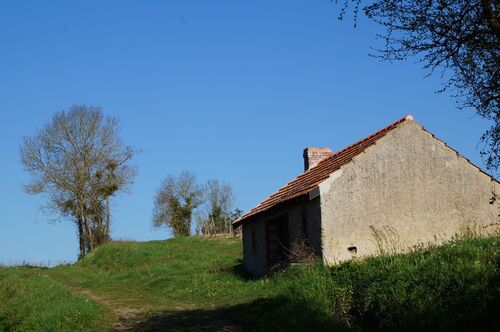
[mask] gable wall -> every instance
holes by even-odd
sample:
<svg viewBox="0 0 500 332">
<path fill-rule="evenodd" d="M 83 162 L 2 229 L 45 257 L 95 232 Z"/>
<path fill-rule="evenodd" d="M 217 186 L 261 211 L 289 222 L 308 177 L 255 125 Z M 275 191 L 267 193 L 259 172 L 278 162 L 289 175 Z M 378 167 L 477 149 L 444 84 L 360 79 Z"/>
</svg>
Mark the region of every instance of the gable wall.
<svg viewBox="0 0 500 332">
<path fill-rule="evenodd" d="M 323 244 L 323 258 L 328 263 L 333 263 L 354 257 L 360 257 L 377 253 L 380 248 L 390 251 L 395 250 L 399 251 L 417 244 L 438 243 L 464 231 L 468 227 L 479 233 L 487 233 L 495 231 L 496 227 L 489 224 L 499 223 L 499 199 L 493 204 L 489 204 L 494 189 L 499 194 L 499 184 L 473 166 L 423 129 L 413 121 L 405 121 L 351 162 L 332 174 L 328 180 L 320 184 Z M 356 247 L 358 252 L 354 255 L 348 251 L 347 247 Z"/>
<path fill-rule="evenodd" d="M 290 207 L 282 209 L 275 213 L 243 225 L 243 250 L 244 256 L 243 265 L 245 270 L 256 276 L 262 276 L 267 272 L 266 239 L 266 222 L 284 214 L 288 215 L 288 225 L 291 250 L 294 250 L 301 228 L 304 216 L 306 219 L 306 228 L 310 244 L 319 255 L 321 248 L 321 221 L 320 200 L 318 196 L 312 200 L 298 203 Z M 253 250 L 252 237 L 252 231 L 255 236 L 255 251 Z"/>
</svg>

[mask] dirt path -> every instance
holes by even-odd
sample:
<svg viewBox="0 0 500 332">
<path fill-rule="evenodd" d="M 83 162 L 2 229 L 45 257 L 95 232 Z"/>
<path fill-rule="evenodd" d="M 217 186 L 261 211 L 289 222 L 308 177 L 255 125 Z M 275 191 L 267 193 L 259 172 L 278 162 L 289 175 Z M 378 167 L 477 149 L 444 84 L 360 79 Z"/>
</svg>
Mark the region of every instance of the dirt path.
<svg viewBox="0 0 500 332">
<path fill-rule="evenodd" d="M 81 287 L 66 285 L 52 278 L 48 273 L 44 273 L 43 275 L 52 281 L 70 289 L 75 292 L 80 294 L 87 298 L 92 300 L 109 310 L 115 316 L 117 320 L 111 327 L 111 331 L 135 331 L 137 325 L 144 319 L 151 315 L 143 309 L 133 307 L 122 302 L 108 299 L 95 293 L 90 289 Z"/>
<path fill-rule="evenodd" d="M 147 315 L 143 310 L 126 305 L 121 302 L 114 300 L 107 299 L 101 296 L 96 294 L 92 291 L 86 288 L 74 287 L 70 287 L 72 290 L 81 294 L 88 298 L 93 300 L 101 305 L 111 311 L 118 320 L 112 326 L 112 331 L 133 331 L 134 328 L 141 319 L 143 317 Z"/>
<path fill-rule="evenodd" d="M 135 307 L 118 300 L 110 299 L 96 293 L 88 288 L 69 285 L 55 280 L 50 274 L 45 272 L 43 275 L 53 282 L 61 285 L 94 301 L 110 311 L 114 315 L 115 319 L 110 328 L 111 331 L 199 331 L 241 332 L 241 326 L 231 324 L 227 322 L 227 316 L 230 312 L 198 309 L 191 310 L 179 307 L 174 307 L 167 311 L 153 311 L 143 308 Z"/>
</svg>

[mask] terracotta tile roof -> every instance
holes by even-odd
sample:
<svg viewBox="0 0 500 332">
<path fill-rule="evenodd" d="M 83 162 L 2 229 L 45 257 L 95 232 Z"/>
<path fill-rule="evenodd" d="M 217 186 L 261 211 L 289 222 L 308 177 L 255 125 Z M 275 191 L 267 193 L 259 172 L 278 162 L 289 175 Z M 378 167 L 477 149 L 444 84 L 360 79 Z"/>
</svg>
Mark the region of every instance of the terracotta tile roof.
<svg viewBox="0 0 500 332">
<path fill-rule="evenodd" d="M 362 153 L 368 147 L 374 144 L 401 123 L 407 120 L 412 120 L 414 119 L 409 115 L 401 119 L 363 139 L 345 148 L 322 160 L 315 166 L 306 171 L 281 188 L 245 214 L 233 223 L 233 227 L 237 227 L 246 221 L 251 217 L 255 216 L 281 204 L 300 197 L 307 194 L 318 186 L 322 182 L 328 178 L 330 174 L 337 170 L 342 166 L 350 162 L 352 158 Z"/>
</svg>

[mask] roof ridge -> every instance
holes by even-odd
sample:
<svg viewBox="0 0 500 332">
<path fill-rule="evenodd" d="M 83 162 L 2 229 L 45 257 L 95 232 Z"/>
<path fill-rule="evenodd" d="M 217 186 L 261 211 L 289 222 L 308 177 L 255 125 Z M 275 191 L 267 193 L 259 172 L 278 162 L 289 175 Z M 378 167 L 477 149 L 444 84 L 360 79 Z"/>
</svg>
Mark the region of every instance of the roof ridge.
<svg viewBox="0 0 500 332">
<path fill-rule="evenodd" d="M 328 159 L 332 159 L 336 156 L 344 152 L 345 152 L 345 150 L 349 149 L 366 141 L 380 133 L 384 132 L 388 130 L 392 129 L 401 123 L 407 120 L 413 120 L 413 117 L 410 115 L 406 115 L 408 116 L 403 117 L 387 126 L 356 142 L 342 149 L 327 157 L 320 160 L 317 165 L 309 169 L 308 170 L 308 171 L 318 166 L 322 163 Z M 301 174 L 305 174 L 307 172 L 305 172 Z"/>
<path fill-rule="evenodd" d="M 330 174 L 351 161 L 353 157 L 361 153 L 370 146 L 376 143 L 376 141 L 405 121 L 413 121 L 412 115 L 408 115 L 358 141 L 319 161 L 318 164 L 303 172 L 270 195 L 242 216 L 237 220 L 233 222 L 233 227 L 238 227 L 245 219 L 256 214 L 266 211 L 280 203 L 287 201 L 307 193 L 329 177 Z"/>
</svg>

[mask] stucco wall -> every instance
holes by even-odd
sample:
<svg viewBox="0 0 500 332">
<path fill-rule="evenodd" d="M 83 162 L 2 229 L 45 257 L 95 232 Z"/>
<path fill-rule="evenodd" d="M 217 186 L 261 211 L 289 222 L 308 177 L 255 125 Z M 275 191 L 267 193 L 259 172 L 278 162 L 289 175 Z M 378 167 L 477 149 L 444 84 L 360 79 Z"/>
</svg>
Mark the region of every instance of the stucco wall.
<svg viewBox="0 0 500 332">
<path fill-rule="evenodd" d="M 317 254 L 321 254 L 321 218 L 320 201 L 319 196 L 315 198 L 295 205 L 289 208 L 288 211 L 289 233 L 291 250 L 292 249 L 293 251 L 301 234 L 302 224 L 305 216 L 306 234 L 310 245 L 312 246 Z"/>
<path fill-rule="evenodd" d="M 280 210 L 278 214 L 270 214 L 259 220 L 255 220 L 243 225 L 243 241 L 244 261 L 243 263 L 245 270 L 256 276 L 261 276 L 265 274 L 267 268 L 266 245 L 266 222 L 277 217 L 284 215 L 288 215 L 288 229 L 291 249 L 293 250 L 297 242 L 300 232 L 304 215 L 306 219 L 305 223 L 310 244 L 314 249 L 316 253 L 321 254 L 321 222 L 320 199 L 318 197 L 310 200 L 298 203 L 288 208 Z M 255 235 L 255 252 L 252 247 L 252 228 Z"/>
<path fill-rule="evenodd" d="M 400 251 L 417 244 L 438 243 L 450 238 L 468 228 L 472 229 L 476 232 L 487 233 L 496 230 L 490 224 L 499 222 L 499 200 L 490 205 L 493 190 L 498 194 L 500 189 L 498 183 L 480 171 L 419 126 L 415 121 L 406 121 L 349 163 L 331 175 L 329 179 L 320 184 L 323 244 L 323 256 L 325 261 L 330 264 L 355 257 L 360 257 L 377 253 L 379 249 Z M 356 247 L 357 253 L 349 252 L 348 247 Z"/>
</svg>

